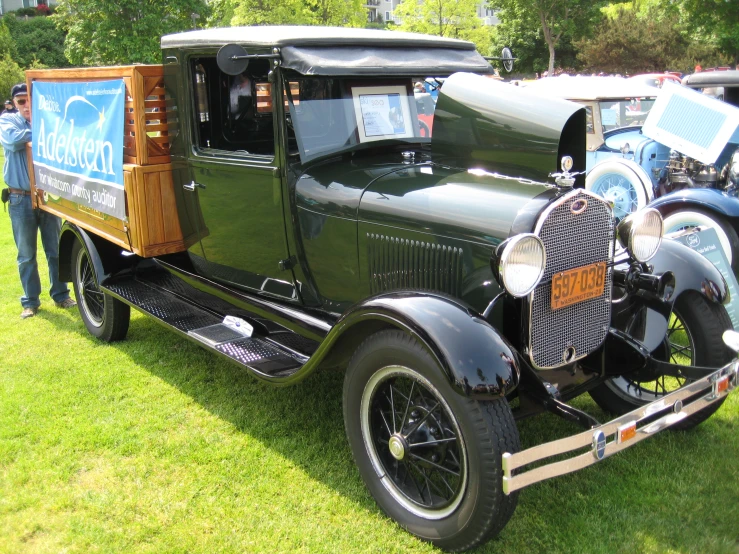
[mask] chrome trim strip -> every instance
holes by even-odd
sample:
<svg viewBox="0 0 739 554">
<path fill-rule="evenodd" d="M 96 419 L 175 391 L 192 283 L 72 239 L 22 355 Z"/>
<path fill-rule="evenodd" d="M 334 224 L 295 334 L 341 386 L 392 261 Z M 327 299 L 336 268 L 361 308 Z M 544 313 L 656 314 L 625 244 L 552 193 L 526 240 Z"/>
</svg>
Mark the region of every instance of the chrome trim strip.
<svg viewBox="0 0 739 554">
<path fill-rule="evenodd" d="M 672 393 L 656 401 L 636 409 L 600 426 L 569 437 L 541 444 L 514 454 L 506 453 L 502 455 L 503 473 L 503 491 L 507 494 L 538 482 L 582 469 L 625 449 L 671 426 L 727 396 L 729 392 L 739 386 L 739 360 L 735 359 L 732 362 L 701 379 L 691 383 Z M 590 450 L 573 457 L 541 466 L 512 475 L 514 470 L 555 455 L 563 454 L 586 448 Z M 637 421 L 636 437 L 619 444 L 615 436 L 619 427 Z M 608 438 L 602 458 L 598 457 L 593 438 L 601 432 Z M 726 391 L 716 394 L 714 384 L 725 375 L 730 380 Z M 639 428 L 639 422 L 661 411 L 672 409 L 660 418 Z M 702 393 L 703 395 L 686 405 L 686 399 Z"/>
</svg>

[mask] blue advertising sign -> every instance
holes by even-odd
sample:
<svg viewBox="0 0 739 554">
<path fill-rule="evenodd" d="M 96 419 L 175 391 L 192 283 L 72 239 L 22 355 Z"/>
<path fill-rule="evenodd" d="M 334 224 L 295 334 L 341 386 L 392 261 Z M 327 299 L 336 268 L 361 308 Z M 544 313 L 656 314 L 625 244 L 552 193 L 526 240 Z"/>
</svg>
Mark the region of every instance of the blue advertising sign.
<svg viewBox="0 0 739 554">
<path fill-rule="evenodd" d="M 61 196 L 66 199 L 123 220 L 126 216 L 123 177 L 123 139 L 125 88 L 123 79 L 93 82 L 33 82 L 32 105 L 33 160 L 36 187 L 55 197 Z"/>
</svg>

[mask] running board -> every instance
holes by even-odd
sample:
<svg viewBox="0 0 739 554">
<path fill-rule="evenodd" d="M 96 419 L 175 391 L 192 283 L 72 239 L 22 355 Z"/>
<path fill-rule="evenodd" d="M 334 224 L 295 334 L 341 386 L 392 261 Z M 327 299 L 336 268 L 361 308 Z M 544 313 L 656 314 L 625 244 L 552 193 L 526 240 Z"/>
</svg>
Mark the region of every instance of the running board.
<svg viewBox="0 0 739 554">
<path fill-rule="evenodd" d="M 239 329 L 224 323 L 225 317 L 217 308 L 224 308 L 222 300 L 212 296 L 212 302 L 203 302 L 211 295 L 198 291 L 198 302 L 191 301 L 186 295 L 174 293 L 160 286 L 161 274 L 152 278 L 142 275 L 107 282 L 101 289 L 134 308 L 150 316 L 168 328 L 208 349 L 253 372 L 256 376 L 269 381 L 282 381 L 297 372 L 309 358 L 309 354 L 318 344 L 287 330 L 265 335 L 251 335 L 251 329 L 248 324 Z M 189 284 L 179 283 L 180 292 Z M 176 279 L 169 275 L 165 279 Z"/>
</svg>

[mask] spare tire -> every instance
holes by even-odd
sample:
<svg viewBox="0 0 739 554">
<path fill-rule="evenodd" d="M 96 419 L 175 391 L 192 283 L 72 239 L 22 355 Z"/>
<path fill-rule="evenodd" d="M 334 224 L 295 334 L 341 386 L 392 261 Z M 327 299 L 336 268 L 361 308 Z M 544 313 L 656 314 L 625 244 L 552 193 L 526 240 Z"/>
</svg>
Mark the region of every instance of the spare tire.
<svg viewBox="0 0 739 554">
<path fill-rule="evenodd" d="M 651 179 L 645 170 L 634 161 L 621 158 L 616 158 L 600 162 L 586 175 L 586 189 L 596 193 L 614 203 L 614 215 L 619 221 L 629 214 L 634 212 L 646 206 L 653 196 Z"/>
</svg>

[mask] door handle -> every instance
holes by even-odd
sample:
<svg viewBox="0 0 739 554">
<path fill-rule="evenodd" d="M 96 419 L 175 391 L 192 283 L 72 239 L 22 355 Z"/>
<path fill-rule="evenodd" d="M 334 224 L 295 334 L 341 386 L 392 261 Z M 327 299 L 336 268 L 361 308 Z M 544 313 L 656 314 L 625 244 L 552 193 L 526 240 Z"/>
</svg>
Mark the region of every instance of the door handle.
<svg viewBox="0 0 739 554">
<path fill-rule="evenodd" d="M 207 189 L 206 188 L 206 186 L 202 184 L 193 181 L 189 184 L 184 184 L 183 187 L 184 189 L 189 191 L 193 191 L 197 188 Z"/>
</svg>

